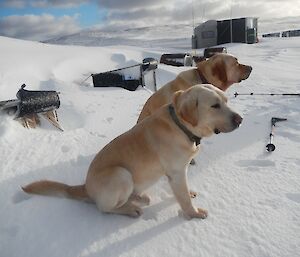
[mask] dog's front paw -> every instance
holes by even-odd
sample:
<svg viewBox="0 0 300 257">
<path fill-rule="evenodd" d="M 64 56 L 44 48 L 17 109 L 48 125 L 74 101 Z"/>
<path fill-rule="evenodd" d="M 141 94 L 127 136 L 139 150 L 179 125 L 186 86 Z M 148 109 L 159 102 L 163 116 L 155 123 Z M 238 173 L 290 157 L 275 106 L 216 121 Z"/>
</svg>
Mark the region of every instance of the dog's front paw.
<svg viewBox="0 0 300 257">
<path fill-rule="evenodd" d="M 185 217 L 188 219 L 197 218 L 203 219 L 207 218 L 208 214 L 208 211 L 200 208 L 197 208 L 195 211 L 191 212 L 185 213 Z"/>
<path fill-rule="evenodd" d="M 197 209 L 198 213 L 196 217 L 194 218 L 199 218 L 203 219 L 207 218 L 208 214 L 208 211 L 204 209 L 198 208 Z"/>
</svg>

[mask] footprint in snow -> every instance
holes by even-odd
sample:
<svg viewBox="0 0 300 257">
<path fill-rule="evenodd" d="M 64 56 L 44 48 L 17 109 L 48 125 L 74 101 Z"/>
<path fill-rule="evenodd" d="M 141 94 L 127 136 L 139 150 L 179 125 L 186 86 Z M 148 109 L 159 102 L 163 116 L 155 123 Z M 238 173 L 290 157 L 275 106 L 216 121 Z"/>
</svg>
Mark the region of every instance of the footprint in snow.
<svg viewBox="0 0 300 257">
<path fill-rule="evenodd" d="M 262 167 L 275 166 L 275 162 L 267 160 L 241 160 L 235 163 L 237 164 L 237 165 L 241 167 L 250 167 L 248 166 L 255 167 Z"/>
<path fill-rule="evenodd" d="M 112 117 L 108 117 L 107 119 L 106 117 L 106 121 L 111 124 L 111 123 L 113 120 L 113 118 Z"/>
<path fill-rule="evenodd" d="M 285 131 L 287 132 L 281 131 L 283 132 L 278 133 L 278 135 L 289 138 L 291 140 L 298 142 L 300 142 L 300 138 L 299 135 L 295 134 L 296 133 L 289 132 Z"/>
<path fill-rule="evenodd" d="M 12 202 L 15 204 L 17 204 L 27 200 L 31 197 L 30 196 L 21 190 L 17 192 L 13 197 Z"/>
<path fill-rule="evenodd" d="M 98 133 L 99 132 L 90 132 L 91 135 L 94 136 L 102 138 L 106 138 L 106 135 Z"/>
<path fill-rule="evenodd" d="M 70 149 L 68 146 L 64 145 L 61 147 L 61 151 L 64 153 L 68 152 Z"/>
<path fill-rule="evenodd" d="M 300 193 L 287 193 L 286 196 L 288 199 L 297 203 L 300 204 Z"/>
</svg>

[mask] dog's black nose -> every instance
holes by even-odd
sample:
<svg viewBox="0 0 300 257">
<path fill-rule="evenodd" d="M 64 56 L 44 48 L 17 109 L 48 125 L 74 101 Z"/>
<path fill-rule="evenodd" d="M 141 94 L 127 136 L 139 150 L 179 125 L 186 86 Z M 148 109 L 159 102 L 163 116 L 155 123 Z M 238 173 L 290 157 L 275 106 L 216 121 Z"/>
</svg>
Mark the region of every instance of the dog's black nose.
<svg viewBox="0 0 300 257">
<path fill-rule="evenodd" d="M 234 114 L 232 117 L 232 121 L 235 127 L 239 127 L 242 122 L 243 118 L 238 114 Z"/>
</svg>

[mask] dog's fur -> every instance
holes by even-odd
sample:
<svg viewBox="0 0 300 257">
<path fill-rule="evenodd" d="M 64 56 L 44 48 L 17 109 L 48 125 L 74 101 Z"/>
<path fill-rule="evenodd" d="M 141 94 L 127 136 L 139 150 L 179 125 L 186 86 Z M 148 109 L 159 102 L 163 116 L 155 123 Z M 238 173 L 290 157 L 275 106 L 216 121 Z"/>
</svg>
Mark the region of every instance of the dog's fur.
<svg viewBox="0 0 300 257">
<path fill-rule="evenodd" d="M 151 114 L 157 109 L 165 104 L 170 103 L 175 92 L 181 90 L 185 90 L 197 84 L 201 84 L 206 83 L 200 78 L 199 72 L 207 80 L 206 82 L 215 86 L 224 91 L 234 83 L 237 83 L 248 78 L 252 70 L 251 66 L 240 64 L 234 56 L 227 54 L 220 53 L 215 55 L 207 60 L 202 61 L 198 63 L 196 68 L 181 72 L 176 78 L 165 85 L 152 95 L 145 104 L 139 116 L 138 121 L 139 122 Z"/>
<path fill-rule="evenodd" d="M 186 217 L 193 218 L 206 218 L 207 211 L 193 206 L 190 197 L 186 175 L 189 162 L 199 150 L 200 146 L 191 141 L 183 131 L 173 120 L 168 109 L 169 105 L 165 105 L 152 115 L 112 141 L 98 153 L 90 165 L 85 184 L 77 186 L 69 186 L 58 182 L 44 181 L 35 182 L 24 187 L 23 190 L 28 193 L 47 195 L 62 196 L 84 200 L 92 200 L 102 212 L 123 214 L 136 217 L 142 215 L 142 210 L 138 202 L 149 204 L 150 198 L 143 192 L 163 176 L 167 176 L 172 190 Z M 215 133 L 232 131 L 240 125 L 243 119 L 226 105 L 227 100 L 222 91 L 211 85 L 196 85 L 185 91 L 179 91 L 174 95 L 172 104 L 178 119 L 190 132 L 199 137 L 207 137 Z"/>
</svg>

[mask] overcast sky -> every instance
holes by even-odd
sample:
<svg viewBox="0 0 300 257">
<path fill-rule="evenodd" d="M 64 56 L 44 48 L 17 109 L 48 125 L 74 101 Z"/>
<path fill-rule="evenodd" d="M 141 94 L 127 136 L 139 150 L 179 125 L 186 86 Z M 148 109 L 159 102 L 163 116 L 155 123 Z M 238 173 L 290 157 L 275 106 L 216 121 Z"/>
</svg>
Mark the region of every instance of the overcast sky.
<svg viewBox="0 0 300 257">
<path fill-rule="evenodd" d="M 196 24 L 209 19 L 223 19 L 243 17 L 259 17 L 259 30 L 262 32 L 268 32 L 284 30 L 294 28 L 300 28 L 300 0 L 206 0 L 98 0 L 0 0 L 0 35 L 31 40 L 44 40 L 59 36 L 75 33 L 84 28 L 96 27 L 105 28 L 123 27 L 127 28 L 145 26 L 151 26 L 159 24 L 174 24 L 178 23 L 193 24 L 193 9 L 194 11 L 194 19 Z"/>
</svg>

